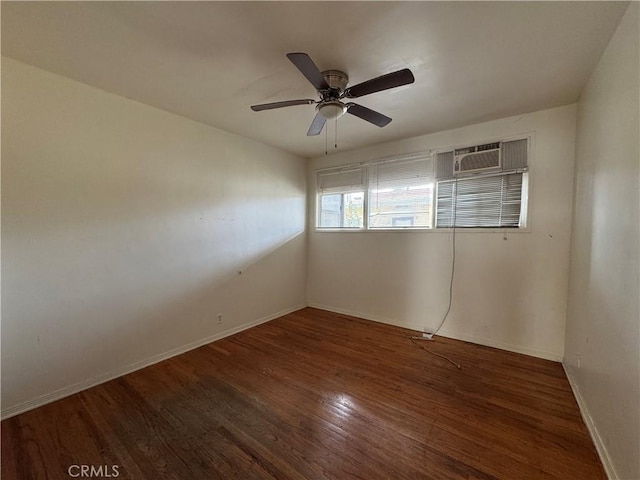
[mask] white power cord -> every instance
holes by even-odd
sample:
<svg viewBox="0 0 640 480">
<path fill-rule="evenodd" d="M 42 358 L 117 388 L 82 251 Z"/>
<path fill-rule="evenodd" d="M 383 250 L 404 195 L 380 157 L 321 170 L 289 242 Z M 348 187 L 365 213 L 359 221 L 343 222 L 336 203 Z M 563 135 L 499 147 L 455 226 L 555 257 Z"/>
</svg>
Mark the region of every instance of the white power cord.
<svg viewBox="0 0 640 480">
<path fill-rule="evenodd" d="M 445 355 L 438 353 L 426 348 L 423 346 L 418 344 L 415 340 L 424 340 L 428 339 L 424 337 L 408 336 L 408 337 L 411 341 L 413 343 L 428 353 L 444 359 L 455 366 L 459 369 L 462 369 L 460 364 L 457 363 Z"/>
<path fill-rule="evenodd" d="M 446 320 L 451 310 L 452 304 L 455 268 L 456 252 L 456 228 L 457 206 L 457 196 L 458 192 L 457 187 L 457 176 L 454 183 L 453 215 L 452 228 L 452 258 L 449 291 L 449 300 L 446 312 L 437 328 L 432 332 L 424 332 L 422 337 L 416 337 L 421 339 L 432 340 L 442 327 Z"/>
<path fill-rule="evenodd" d="M 433 338 L 439 331 L 445 322 L 451 310 L 452 304 L 456 253 L 456 227 L 457 205 L 457 177 L 454 184 L 454 190 L 452 228 L 452 259 L 450 280 L 449 289 L 449 300 L 446 312 L 437 328 L 432 332 L 423 332 L 422 336 L 410 336 L 409 339 L 415 344 L 427 352 L 436 356 L 443 358 L 461 370 L 461 365 L 455 362 L 446 356 L 432 351 L 416 343 L 416 340 L 433 340 Z"/>
</svg>

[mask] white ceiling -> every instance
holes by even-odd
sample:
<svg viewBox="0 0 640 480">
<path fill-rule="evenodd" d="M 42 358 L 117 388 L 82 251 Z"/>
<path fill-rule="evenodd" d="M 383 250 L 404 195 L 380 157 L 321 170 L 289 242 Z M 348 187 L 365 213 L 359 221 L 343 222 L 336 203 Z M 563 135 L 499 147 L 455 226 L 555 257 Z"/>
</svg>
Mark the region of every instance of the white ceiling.
<svg viewBox="0 0 640 480">
<path fill-rule="evenodd" d="M 307 52 L 321 70 L 338 69 L 348 73 L 351 85 L 408 66 L 417 79 L 414 84 L 353 100 L 394 118 L 392 123 L 382 129 L 347 114 L 338 121 L 338 145 L 341 150 L 429 133 L 497 118 L 575 102 L 625 10 L 627 2 L 31 2 L 2 2 L 2 53 L 13 58 L 147 104 L 310 158 L 325 152 L 325 135 L 306 137 L 306 131 L 315 113 L 311 104 L 253 113 L 249 105 L 290 99 L 317 98 L 314 89 L 284 55 L 289 52 Z M 330 146 L 335 124 L 329 124 Z"/>
</svg>

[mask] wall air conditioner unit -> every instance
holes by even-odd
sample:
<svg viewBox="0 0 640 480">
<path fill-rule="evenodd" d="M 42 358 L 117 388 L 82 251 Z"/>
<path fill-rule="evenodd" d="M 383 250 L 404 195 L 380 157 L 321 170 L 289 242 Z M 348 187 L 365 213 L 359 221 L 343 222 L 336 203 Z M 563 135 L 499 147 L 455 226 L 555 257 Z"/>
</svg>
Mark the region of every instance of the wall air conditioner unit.
<svg viewBox="0 0 640 480">
<path fill-rule="evenodd" d="M 525 171 L 528 167 L 529 137 L 512 140 L 506 140 L 463 148 L 445 150 L 437 153 L 435 157 L 436 161 L 436 180 L 442 180 L 480 173 L 490 174 L 494 172 L 507 171 Z"/>
<path fill-rule="evenodd" d="M 483 145 L 477 145 L 472 147 L 458 148 L 453 151 L 453 175 L 464 175 L 466 174 L 482 172 L 490 170 L 500 170 L 500 162 L 501 158 L 500 151 L 500 141 L 493 143 L 487 143 Z"/>
<path fill-rule="evenodd" d="M 501 142 L 495 142 L 486 144 L 456 149 L 454 150 L 453 161 L 453 175 L 455 176 L 482 172 L 501 169 Z"/>
</svg>

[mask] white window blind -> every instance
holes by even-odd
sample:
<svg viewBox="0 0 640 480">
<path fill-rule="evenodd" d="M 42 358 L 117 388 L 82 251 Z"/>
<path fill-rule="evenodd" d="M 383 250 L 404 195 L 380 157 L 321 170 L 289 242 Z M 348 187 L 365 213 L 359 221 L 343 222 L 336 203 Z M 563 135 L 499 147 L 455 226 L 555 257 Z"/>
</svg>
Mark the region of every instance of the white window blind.
<svg viewBox="0 0 640 480">
<path fill-rule="evenodd" d="M 433 176 L 431 160 L 430 156 L 422 156 L 417 158 L 395 160 L 371 164 L 369 168 L 369 182 L 368 186 L 369 200 L 368 204 L 369 218 L 369 228 L 431 228 L 431 215 L 433 192 Z"/>
<path fill-rule="evenodd" d="M 501 173 L 492 175 L 468 177 L 451 180 L 439 181 L 437 187 L 437 198 L 436 227 L 441 228 L 451 227 L 453 223 L 455 205 L 455 227 L 517 227 L 521 226 L 523 178 L 527 173 Z"/>
<path fill-rule="evenodd" d="M 365 187 L 364 183 L 364 168 L 360 166 L 338 169 L 318 172 L 317 178 L 318 184 L 318 191 L 320 194 L 352 192 L 355 191 L 364 191 Z"/>
</svg>

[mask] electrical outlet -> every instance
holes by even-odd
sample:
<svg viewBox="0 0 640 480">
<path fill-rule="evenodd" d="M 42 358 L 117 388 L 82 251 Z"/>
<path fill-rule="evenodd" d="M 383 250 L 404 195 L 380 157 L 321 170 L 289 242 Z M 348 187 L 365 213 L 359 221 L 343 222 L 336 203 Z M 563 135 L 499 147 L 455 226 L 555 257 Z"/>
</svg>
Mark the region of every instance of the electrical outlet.
<svg viewBox="0 0 640 480">
<path fill-rule="evenodd" d="M 577 355 L 576 356 L 576 366 L 577 368 L 581 368 L 581 355 L 579 354 Z"/>
<path fill-rule="evenodd" d="M 223 319 L 223 317 L 222 313 L 220 313 L 217 315 L 217 319 L 218 323 L 222 323 Z"/>
</svg>

